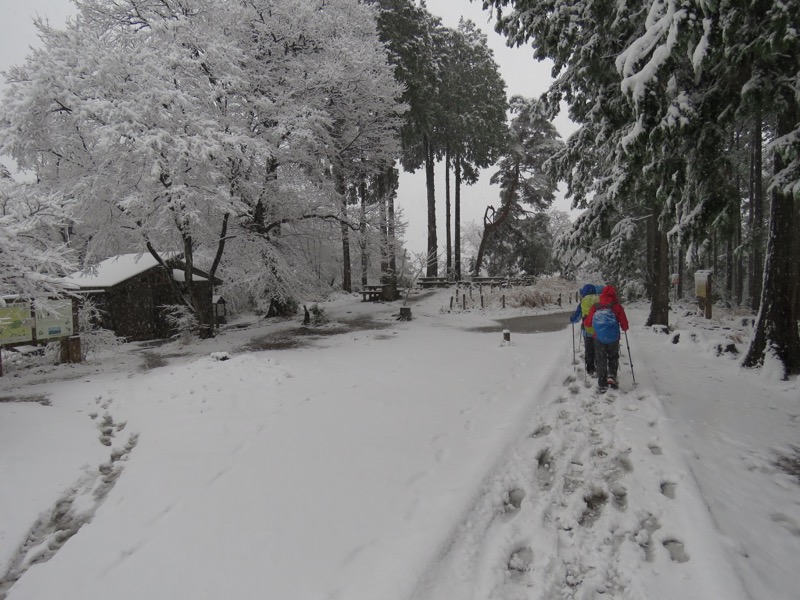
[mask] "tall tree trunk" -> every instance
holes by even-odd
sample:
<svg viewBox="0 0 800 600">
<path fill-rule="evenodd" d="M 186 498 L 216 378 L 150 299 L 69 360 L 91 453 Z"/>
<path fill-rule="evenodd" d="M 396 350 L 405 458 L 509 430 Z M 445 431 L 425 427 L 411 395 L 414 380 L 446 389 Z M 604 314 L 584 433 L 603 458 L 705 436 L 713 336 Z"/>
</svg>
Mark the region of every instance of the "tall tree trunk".
<svg viewBox="0 0 800 600">
<path fill-rule="evenodd" d="M 653 218 L 653 259 L 651 271 L 653 278 L 653 293 L 651 300 L 650 313 L 646 322 L 646 326 L 659 325 L 669 326 L 669 253 L 668 236 L 659 222 L 655 212 Z"/>
<path fill-rule="evenodd" d="M 646 240 L 646 258 L 647 262 L 646 281 L 647 294 L 651 301 L 655 298 L 655 275 L 654 270 L 656 227 L 657 229 L 657 215 L 654 208 L 652 208 L 652 215 L 647 219 Z"/>
<path fill-rule="evenodd" d="M 742 227 L 741 212 L 738 216 L 736 235 L 736 245 L 737 249 L 736 264 L 736 278 L 735 293 L 734 293 L 737 305 L 741 306 L 744 302 L 745 261 L 741 250 L 742 242 Z"/>
<path fill-rule="evenodd" d="M 386 283 L 390 286 L 386 297 L 394 301 L 398 296 L 397 284 L 396 241 L 395 210 L 394 199 L 395 199 L 398 183 L 394 167 L 391 166 L 386 169 L 387 191 L 388 243 L 387 251 L 389 256 L 388 274 L 382 277 L 382 283 Z"/>
<path fill-rule="evenodd" d="M 347 191 L 343 176 L 337 175 L 337 190 L 340 194 L 342 215 L 341 229 L 342 237 L 342 277 L 342 290 L 348 293 L 352 292 L 352 273 L 350 249 L 350 238 L 349 229 L 345 221 L 347 220 Z"/>
<path fill-rule="evenodd" d="M 726 244 L 725 262 L 726 282 L 726 294 L 729 299 L 733 300 L 734 292 L 735 267 L 734 254 L 735 243 L 734 238 L 735 234 L 732 228 L 727 237 Z"/>
<path fill-rule="evenodd" d="M 794 307 L 794 297 L 797 282 L 792 280 L 796 273 L 796 257 L 792 256 L 793 248 L 793 236 L 798 233 L 794 222 L 796 210 L 793 195 L 779 186 L 772 188 L 769 227 L 761 302 L 753 338 L 743 363 L 747 367 L 755 367 L 763 364 L 767 351 L 773 351 L 783 364 L 785 378 L 791 375 L 800 374 L 800 335 Z M 776 135 L 780 137 L 792 133 L 800 115 L 793 93 L 783 90 L 785 109 L 777 115 Z M 780 153 L 776 153 L 773 160 L 775 173 L 782 171 L 785 165 Z"/>
<path fill-rule="evenodd" d="M 449 148 L 445 156 L 445 210 L 446 232 L 446 269 L 445 273 L 448 278 L 452 278 L 453 271 L 452 252 L 451 208 L 451 191 L 450 182 L 451 158 Z"/>
<path fill-rule="evenodd" d="M 752 179 L 752 185 L 751 200 L 753 205 L 752 210 L 753 221 L 751 225 L 752 238 L 751 243 L 752 265 L 752 271 L 750 275 L 750 292 L 751 308 L 755 313 L 759 310 L 761 295 L 761 289 L 763 277 L 764 259 L 763 249 L 764 245 L 764 207 L 762 175 L 763 171 L 762 150 L 762 127 L 761 116 L 757 112 L 753 136 L 752 163 L 751 175 Z"/>
<path fill-rule="evenodd" d="M 213 325 L 203 303 L 200 299 L 194 284 L 193 238 L 188 235 L 184 235 L 184 260 L 186 269 L 184 275 L 185 284 L 188 296 L 190 298 L 195 316 L 198 324 L 199 336 L 204 339 L 214 337 L 213 329 Z"/>
<path fill-rule="evenodd" d="M 800 201 L 795 201 L 794 229 L 792 254 L 794 262 L 794 275 L 791 279 L 794 287 L 791 320 L 796 323 L 800 320 Z"/>
<path fill-rule="evenodd" d="M 454 224 L 455 228 L 454 235 L 454 247 L 455 277 L 456 281 L 460 281 L 462 276 L 461 269 L 461 189 L 461 156 L 457 155 L 455 159 L 454 177 L 455 179 L 454 210 Z"/>
<path fill-rule="evenodd" d="M 683 299 L 684 273 L 684 253 L 681 234 L 679 233 L 677 237 L 677 268 L 678 280 L 677 293 L 676 295 L 678 299 Z"/>
<path fill-rule="evenodd" d="M 428 137 L 424 137 L 427 201 L 428 221 L 427 266 L 426 275 L 430 277 L 438 276 L 438 246 L 436 226 L 435 193 L 434 166 L 434 154 L 433 147 Z"/>
<path fill-rule="evenodd" d="M 380 202 L 381 211 L 380 220 L 381 242 L 380 246 L 381 250 L 381 283 L 386 283 L 382 280 L 389 270 L 389 216 L 388 212 L 389 204 L 389 195 L 387 192 L 387 177 L 386 173 L 382 171 L 375 177 L 376 195 Z"/>
<path fill-rule="evenodd" d="M 736 180 L 736 189 L 738 194 L 732 215 L 732 233 L 731 237 L 732 249 L 730 250 L 732 267 L 730 287 L 732 301 L 735 305 L 740 306 L 742 302 L 742 261 L 740 248 L 741 242 L 742 219 L 741 188 L 742 183 L 741 176 L 737 169 Z M 738 135 L 737 137 L 737 147 L 738 145 Z"/>
<path fill-rule="evenodd" d="M 360 235 L 359 244 L 361 256 L 361 280 L 362 288 L 368 284 L 368 274 L 369 266 L 366 217 L 367 211 L 367 189 L 366 182 L 363 180 L 359 186 L 360 206 L 360 214 L 359 225 Z"/>
<path fill-rule="evenodd" d="M 711 237 L 711 269 L 714 274 L 714 278 L 718 276 L 718 258 L 717 241 L 717 237 L 716 230 L 712 230 Z"/>
</svg>

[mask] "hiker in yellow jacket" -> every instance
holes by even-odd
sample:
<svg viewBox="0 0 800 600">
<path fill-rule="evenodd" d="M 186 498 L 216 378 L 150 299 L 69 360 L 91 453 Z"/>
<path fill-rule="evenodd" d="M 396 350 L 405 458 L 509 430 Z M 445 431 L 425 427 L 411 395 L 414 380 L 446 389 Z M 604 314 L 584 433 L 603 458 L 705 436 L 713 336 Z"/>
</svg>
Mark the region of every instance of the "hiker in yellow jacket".
<svg viewBox="0 0 800 600">
<path fill-rule="evenodd" d="M 599 301 L 599 297 L 596 293 L 596 286 L 592 284 L 585 284 L 580 291 L 581 299 L 569 320 L 573 323 L 581 322 L 581 329 L 583 337 L 585 349 L 585 365 L 586 371 L 589 376 L 595 376 L 595 359 L 594 332 L 593 328 L 584 326 L 583 320 L 589 313 L 591 307 Z"/>
</svg>

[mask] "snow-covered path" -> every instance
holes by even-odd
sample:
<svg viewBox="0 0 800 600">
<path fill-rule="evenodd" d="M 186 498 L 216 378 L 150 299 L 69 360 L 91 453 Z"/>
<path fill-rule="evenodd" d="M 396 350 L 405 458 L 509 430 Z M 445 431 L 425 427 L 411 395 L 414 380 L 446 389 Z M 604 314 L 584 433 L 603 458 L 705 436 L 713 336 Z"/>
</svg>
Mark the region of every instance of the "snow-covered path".
<svg viewBox="0 0 800 600">
<path fill-rule="evenodd" d="M 633 389 L 630 373 L 622 373 L 623 388 L 597 395 L 594 381 L 585 380 L 581 365 L 539 399 L 545 401 L 528 427 L 528 433 L 487 480 L 484 494 L 462 527 L 456 543 L 440 566 L 433 568 L 413 598 L 427 600 L 500 598 L 505 600 L 539 598 L 622 598 L 634 600 L 727 598 L 744 600 L 748 597 L 720 545 L 706 507 L 682 460 L 669 423 L 663 417 L 659 399 L 643 386 Z M 627 358 L 621 359 L 621 370 L 628 368 Z"/>
<path fill-rule="evenodd" d="M 129 448 L 123 460 L 113 463 L 123 471 L 99 503 L 94 475 L 101 471 L 95 448 L 79 450 L 87 463 L 65 496 L 70 498 L 71 521 L 90 522 L 44 563 L 31 567 L 9 592 L 9 599 L 58 597 L 58 590 L 69 589 L 71 598 L 106 599 L 125 589 L 129 598 L 407 598 L 416 579 L 475 500 L 482 480 L 510 442 L 523 434 L 542 388 L 564 355 L 569 338 L 562 333 L 516 336 L 512 345 L 503 345 L 501 335 L 434 327 L 423 317 L 387 330 L 357 332 L 326 339 L 314 348 L 237 355 L 221 363 L 209 357 L 136 375 L 106 376 L 31 389 L 49 395 L 51 402 L 91 421 L 110 424 L 111 451 Z M 35 554 L 53 543 L 57 532 L 53 530 L 26 552 L 25 562 L 35 562 Z M 75 430 L 46 431 L 56 444 Z M 5 427 L 13 427 L 14 414 L 3 419 Z M 31 509 L 27 523 L 39 515 Z"/>
<path fill-rule="evenodd" d="M 1 396 L 35 401 L 0 403 L 0 477 L 9 493 L 0 496 L 0 560 L 7 580 L 0 590 L 9 600 L 76 599 L 347 599 L 662 599 L 791 600 L 800 582 L 791 558 L 800 551 L 797 485 L 774 468 L 773 449 L 791 444 L 797 433 L 797 381 L 783 384 L 740 372 L 735 362 L 713 352 L 717 340 L 689 328 L 678 341 L 635 325 L 630 332 L 638 386 L 633 388 L 627 355 L 620 362 L 621 390 L 598 397 L 573 360 L 569 329 L 536 335 L 513 332 L 511 344 L 503 343 L 500 326 L 477 332 L 491 322 L 488 313 L 446 314 L 447 297 L 419 296 L 411 323 L 395 322 L 396 306 L 348 301 L 328 308 L 335 319 L 369 317 L 384 327 L 316 339 L 310 346 L 273 352 L 239 351 L 257 330 L 236 330 L 193 347 L 164 349 L 170 364 L 147 371 L 82 366 L 70 381 L 0 380 Z M 631 309 L 631 322 L 641 323 L 645 315 Z M 751 394 L 762 394 L 765 403 L 752 403 Z"/>
</svg>

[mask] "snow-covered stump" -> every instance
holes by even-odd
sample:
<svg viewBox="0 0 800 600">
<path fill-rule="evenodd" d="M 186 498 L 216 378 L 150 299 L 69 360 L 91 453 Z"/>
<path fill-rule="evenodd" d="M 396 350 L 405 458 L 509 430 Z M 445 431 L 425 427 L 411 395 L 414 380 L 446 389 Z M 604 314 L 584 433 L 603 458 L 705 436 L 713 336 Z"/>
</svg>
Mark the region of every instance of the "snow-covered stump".
<svg viewBox="0 0 800 600">
<path fill-rule="evenodd" d="M 399 315 L 398 320 L 403 321 L 412 321 L 411 307 L 400 307 L 400 311 Z"/>
</svg>

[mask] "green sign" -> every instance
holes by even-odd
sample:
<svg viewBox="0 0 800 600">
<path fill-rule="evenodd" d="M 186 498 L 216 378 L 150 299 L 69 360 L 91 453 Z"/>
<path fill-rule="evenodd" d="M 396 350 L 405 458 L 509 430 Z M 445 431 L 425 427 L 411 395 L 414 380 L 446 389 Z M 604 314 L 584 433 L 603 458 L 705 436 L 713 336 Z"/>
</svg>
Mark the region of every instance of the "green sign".
<svg viewBox="0 0 800 600">
<path fill-rule="evenodd" d="M 9 304 L 0 308 L 0 344 L 11 344 L 32 341 L 33 337 L 33 329 L 34 321 L 31 315 L 30 303 L 19 303 L 17 304 Z"/>
<path fill-rule="evenodd" d="M 68 300 L 50 303 L 50 310 L 42 310 L 36 316 L 35 325 L 36 339 L 41 340 L 71 336 L 73 332 L 72 302 Z"/>
</svg>

